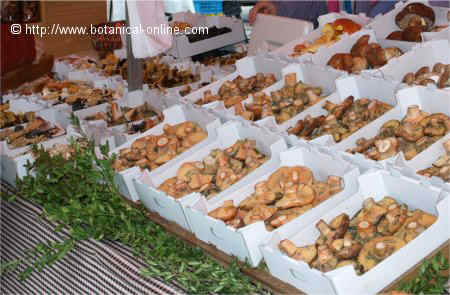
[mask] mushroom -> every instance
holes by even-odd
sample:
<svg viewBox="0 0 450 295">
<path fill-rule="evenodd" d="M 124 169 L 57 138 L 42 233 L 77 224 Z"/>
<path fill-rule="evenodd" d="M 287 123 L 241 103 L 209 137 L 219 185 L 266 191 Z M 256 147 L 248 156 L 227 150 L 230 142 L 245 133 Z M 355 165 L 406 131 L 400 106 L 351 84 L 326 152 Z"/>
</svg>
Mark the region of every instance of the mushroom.
<svg viewBox="0 0 450 295">
<path fill-rule="evenodd" d="M 222 206 L 215 209 L 209 213 L 207 214 L 210 216 L 214 218 L 226 221 L 232 220 L 237 214 L 238 209 L 233 205 L 233 201 L 232 200 L 228 200 L 224 202 Z"/>
<path fill-rule="evenodd" d="M 358 256 L 358 263 L 362 266 L 364 271 L 366 272 L 373 268 L 380 262 L 393 253 L 403 247 L 405 243 L 402 239 L 392 236 L 385 237 L 379 237 L 375 238 L 364 244 Z"/>
<path fill-rule="evenodd" d="M 408 212 L 407 217 L 402 226 L 394 235 L 394 236 L 399 238 L 403 240 L 407 243 L 415 238 L 433 224 L 437 220 L 436 216 L 426 213 L 420 210 L 416 210 L 412 212 Z"/>
<path fill-rule="evenodd" d="M 420 27 L 424 27 L 427 32 L 433 27 L 435 20 L 435 15 L 433 10 L 429 7 L 421 3 L 411 3 L 406 6 L 395 16 L 395 21 L 399 28 L 403 30 L 409 27 Z M 415 25 L 411 21 L 413 19 L 417 19 L 415 20 L 416 24 L 418 18 L 420 26 Z"/>
<path fill-rule="evenodd" d="M 286 240 L 281 241 L 279 245 L 280 250 L 288 255 L 288 256 L 294 258 L 292 259 L 303 261 L 309 264 L 310 263 L 316 258 L 317 254 L 317 250 L 315 246 L 316 245 L 312 245 L 300 247 L 296 247 L 294 243 L 293 244 L 290 240 L 284 239 Z"/>
<path fill-rule="evenodd" d="M 247 225 L 254 223 L 258 221 L 264 221 L 270 218 L 277 210 L 276 208 L 272 208 L 264 205 L 260 205 L 262 206 L 255 207 L 247 213 L 247 214 L 243 219 L 243 220 L 246 226 Z"/>
<path fill-rule="evenodd" d="M 394 156 L 398 153 L 398 140 L 394 137 L 390 137 L 385 139 L 380 140 L 376 140 L 374 144 L 379 154 L 377 158 L 377 160 L 384 160 L 390 158 Z"/>
<path fill-rule="evenodd" d="M 331 243 L 330 247 L 335 254 L 337 258 L 342 259 L 351 259 L 357 256 L 358 256 L 360 250 L 362 246 L 360 243 L 351 239 L 342 238 L 340 239 L 335 240 Z"/>
<path fill-rule="evenodd" d="M 332 252 L 327 246 L 323 245 L 317 247 L 317 259 L 314 260 L 311 264 L 311 266 L 323 272 L 327 272 L 332 270 L 335 269 L 335 268 L 338 263 L 338 259 L 334 256 Z"/>
<path fill-rule="evenodd" d="M 329 226 L 336 232 L 335 235 L 336 238 L 342 238 L 346 232 L 348 228 L 349 224 L 349 217 L 346 213 L 342 213 L 330 221 Z"/>
<path fill-rule="evenodd" d="M 397 206 L 397 204 L 392 204 L 393 209 L 389 210 L 379 223 L 377 227 L 377 231 L 383 235 L 388 236 L 392 235 L 402 226 L 406 219 L 407 209 L 403 206 Z"/>
<path fill-rule="evenodd" d="M 321 233 L 319 237 L 316 241 L 316 244 L 321 245 L 330 245 L 336 237 L 336 231 L 335 231 L 328 226 L 323 220 L 320 220 L 316 225 L 316 227 L 320 232 Z"/>
<path fill-rule="evenodd" d="M 415 74 L 411 72 L 409 73 L 408 73 L 403 77 L 402 82 L 407 84 L 409 85 L 413 85 L 415 81 Z"/>
</svg>

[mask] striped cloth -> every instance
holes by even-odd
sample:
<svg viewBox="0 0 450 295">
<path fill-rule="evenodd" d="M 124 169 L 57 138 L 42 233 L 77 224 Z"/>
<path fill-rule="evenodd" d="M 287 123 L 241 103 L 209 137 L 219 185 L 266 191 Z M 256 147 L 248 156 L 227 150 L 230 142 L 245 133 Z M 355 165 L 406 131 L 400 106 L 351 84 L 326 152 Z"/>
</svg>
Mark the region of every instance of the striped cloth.
<svg viewBox="0 0 450 295">
<path fill-rule="evenodd" d="M 184 293 L 180 288 L 172 284 L 168 284 L 156 278 L 146 278 L 139 275 L 139 270 L 146 265 L 139 259 L 133 256 L 130 249 L 116 242 L 101 242 L 94 240 L 88 240 L 77 243 L 77 247 L 69 253 L 62 259 L 47 267 L 41 272 L 33 272 L 29 278 L 22 282 L 18 280 L 18 273 L 24 270 L 22 266 L 15 270 L 1 276 L 0 294 L 137 294 L 179 294 Z M 34 248 L 35 245 L 41 242 L 55 242 L 64 240 L 69 234 L 63 231 L 56 233 L 54 229 L 55 225 L 39 216 L 42 212 L 40 208 L 18 197 L 14 203 L 1 200 L 1 246 L 0 257 L 2 263 L 22 258 L 25 250 Z M 2 181 L 1 191 L 10 190 Z"/>
</svg>

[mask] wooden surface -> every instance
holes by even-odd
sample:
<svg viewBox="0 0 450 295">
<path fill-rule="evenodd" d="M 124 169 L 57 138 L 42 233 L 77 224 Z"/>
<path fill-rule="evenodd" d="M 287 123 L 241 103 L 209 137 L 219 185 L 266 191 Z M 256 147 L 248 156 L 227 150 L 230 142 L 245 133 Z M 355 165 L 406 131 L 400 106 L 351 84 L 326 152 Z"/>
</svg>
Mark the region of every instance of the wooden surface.
<svg viewBox="0 0 450 295">
<path fill-rule="evenodd" d="M 202 248 L 206 254 L 220 263 L 225 266 L 229 266 L 236 259 L 231 256 L 219 250 L 215 246 L 206 243 L 198 239 L 191 233 L 187 231 L 178 225 L 165 219 L 156 213 L 148 211 L 147 216 L 150 220 L 160 225 L 166 230 L 182 239 L 192 245 Z M 291 285 L 284 282 L 273 276 L 268 272 L 262 269 L 246 267 L 243 263 L 240 263 L 242 272 L 252 278 L 252 279 L 261 283 L 268 289 L 277 294 L 305 294 L 305 293 Z M 402 283 L 411 279 L 417 275 L 421 262 L 397 279 L 390 285 L 383 289 L 382 293 L 398 288 Z M 441 251 L 446 258 L 449 258 L 449 242 L 446 243 L 427 256 L 427 260 Z M 136 207 L 137 205 L 127 199 L 124 199 L 130 204 Z"/>
<path fill-rule="evenodd" d="M 98 1 L 86 0 L 84 1 L 41 1 L 41 6 L 42 22 L 38 25 L 47 26 L 51 26 L 54 24 L 58 24 L 62 26 L 90 26 L 90 24 L 97 24 L 107 21 L 107 14 L 106 1 Z M 36 36 L 36 39 L 42 39 L 44 42 L 45 53 L 52 54 L 57 57 L 81 51 L 89 50 L 91 47 L 91 42 L 88 35 L 62 34 L 55 34 L 57 35 Z"/>
<path fill-rule="evenodd" d="M 51 56 L 45 55 L 47 56 L 43 56 L 38 64 L 28 64 L 21 67 L 13 71 L 7 73 L 1 77 L 1 93 L 11 89 L 14 89 L 26 82 L 29 82 L 41 77 L 46 74 L 50 73 L 53 66 L 54 58 L 50 55 Z"/>
</svg>

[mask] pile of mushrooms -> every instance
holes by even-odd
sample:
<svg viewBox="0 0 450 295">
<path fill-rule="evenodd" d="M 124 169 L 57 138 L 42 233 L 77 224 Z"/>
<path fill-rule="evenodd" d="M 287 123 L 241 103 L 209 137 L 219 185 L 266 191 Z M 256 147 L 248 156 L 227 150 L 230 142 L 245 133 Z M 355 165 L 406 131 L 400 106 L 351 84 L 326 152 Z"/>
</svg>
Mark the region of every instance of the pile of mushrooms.
<svg viewBox="0 0 450 295">
<path fill-rule="evenodd" d="M 378 161 L 387 159 L 392 157 L 402 151 L 406 160 L 411 160 L 418 154 L 447 134 L 450 130 L 450 117 L 442 113 L 429 114 L 421 110 L 416 104 L 408 107 L 406 116 L 401 120 L 390 120 L 383 124 L 376 136 L 370 139 L 361 138 L 356 141 L 357 146 L 346 151 L 353 154 L 362 153 L 367 158 Z"/>
<path fill-rule="evenodd" d="M 391 197 L 385 197 L 377 203 L 371 198 L 366 199 L 363 204 L 363 208 L 351 219 L 344 213 L 337 216 L 327 224 L 324 220 L 320 220 L 315 227 L 320 231 L 320 235 L 315 244 L 298 247 L 291 241 L 287 239 L 280 242 L 279 249 L 293 259 L 306 262 L 312 267 L 323 272 L 327 272 L 346 265 L 352 265 L 358 275 L 368 271 L 395 252 L 414 239 L 434 223 L 438 219 L 434 216 L 418 209 L 411 211 L 405 204 L 401 204 Z"/>
<path fill-rule="evenodd" d="M 221 206 L 207 214 L 212 217 L 223 221 L 234 228 L 240 228 L 259 221 L 263 221 L 269 231 L 279 227 L 285 224 L 306 212 L 329 198 L 343 189 L 343 182 L 341 178 L 337 176 L 329 176 L 327 181 L 319 181 L 315 179 L 312 171 L 306 167 L 298 166 L 293 167 L 281 167 L 276 171 L 265 181 L 260 182 L 255 185 L 255 192 L 250 196 L 244 200 L 236 207 L 231 199 L 226 201 Z"/>
<path fill-rule="evenodd" d="M 102 120 L 107 121 L 108 127 L 136 121 L 141 120 L 148 117 L 153 117 L 158 116 L 158 112 L 155 111 L 147 102 L 139 106 L 132 108 L 124 106 L 125 107 L 120 107 L 116 102 L 110 104 L 107 112 L 98 112 L 92 115 L 85 118 L 85 120 L 89 121 L 96 120 Z"/>
<path fill-rule="evenodd" d="M 422 85 L 424 86 L 428 84 L 435 84 L 439 88 L 443 88 L 450 87 L 450 64 L 436 63 L 432 68 L 430 72 L 430 67 L 426 66 L 422 67 L 414 73 L 412 72 L 406 74 L 401 82 L 411 85 Z"/>
<path fill-rule="evenodd" d="M 397 47 L 382 48 L 378 43 L 369 43 L 370 35 L 364 35 L 358 39 L 351 49 L 350 53 L 337 53 L 330 58 L 327 64 L 328 65 L 336 69 L 345 71 L 351 73 L 359 73 L 363 70 L 374 69 L 382 67 L 391 59 L 401 55 L 404 53 Z"/>
<path fill-rule="evenodd" d="M 439 177 L 446 182 L 450 182 L 450 140 L 449 140 L 444 143 L 443 144 L 445 152 L 445 154 L 440 156 L 433 164 L 432 167 L 427 168 L 419 171 L 417 173 L 425 176 L 430 177 L 434 176 Z"/>
<path fill-rule="evenodd" d="M 285 86 L 279 90 L 271 92 L 270 97 L 263 92 L 258 92 L 253 95 L 253 102 L 248 104 L 237 103 L 235 106 L 235 113 L 248 120 L 255 121 L 270 116 L 274 116 L 278 125 L 288 120 L 321 100 L 322 89 L 319 87 L 315 87 L 297 80 L 295 73 L 290 73 L 285 76 Z"/>
<path fill-rule="evenodd" d="M 195 104 L 202 105 L 210 103 L 216 101 L 223 101 L 226 108 L 228 108 L 246 99 L 249 95 L 260 91 L 270 86 L 276 82 L 274 74 L 257 73 L 256 75 L 246 78 L 242 77 L 240 75 L 231 81 L 227 81 L 223 83 L 219 89 L 217 94 L 215 95 L 212 94 L 211 90 L 208 90 L 203 93 L 204 97 L 198 100 Z"/>
<path fill-rule="evenodd" d="M 23 84 L 13 91 L 15 93 L 22 95 L 31 95 L 36 93 L 40 93 L 49 81 L 53 81 L 53 79 L 47 75 L 46 75 L 30 82 L 27 82 Z"/>
<path fill-rule="evenodd" d="M 340 18 L 331 23 L 325 24 L 322 29 L 322 35 L 317 39 L 312 42 L 306 42 L 298 44 L 294 47 L 294 52 L 290 56 L 296 57 L 308 53 L 316 53 L 320 47 L 325 46 L 330 46 L 340 40 L 342 34 L 346 33 L 351 34 L 360 30 L 361 29 L 361 25 L 349 19 L 344 18 Z"/>
<path fill-rule="evenodd" d="M 234 52 L 228 55 L 224 56 L 216 57 L 218 56 L 210 56 L 203 59 L 199 62 L 201 63 L 208 66 L 213 65 L 225 66 L 230 65 L 234 65 L 236 61 L 247 56 L 247 51 L 242 51 L 244 52 Z"/>
<path fill-rule="evenodd" d="M 192 83 L 200 80 L 200 74 L 194 74 L 191 69 L 181 70 L 168 64 L 161 62 L 161 56 L 157 56 L 149 59 L 145 61 L 144 66 L 144 82 L 148 84 L 150 88 L 170 88 Z"/>
<path fill-rule="evenodd" d="M 308 115 L 303 120 L 299 120 L 296 125 L 288 129 L 288 134 L 293 134 L 304 139 L 309 140 L 328 134 L 333 136 L 334 142 L 339 142 L 358 130 L 384 114 L 393 107 L 381 101 L 374 99 L 362 98 L 355 101 L 352 95 L 339 104 L 335 104 L 327 100 L 323 106 L 323 108 L 328 111 L 328 116 L 323 115 L 315 117 Z"/>
<path fill-rule="evenodd" d="M 97 66 L 102 72 L 105 76 L 121 75 L 123 79 L 127 79 L 127 69 L 128 71 L 127 64 L 127 59 L 121 59 L 118 57 L 113 53 L 108 53 L 105 58 L 101 59 L 98 64 Z"/>
<path fill-rule="evenodd" d="M 70 81 L 63 81 L 49 80 L 41 92 L 42 99 L 49 101 L 55 100 L 59 103 L 66 103 L 72 106 L 72 110 L 74 111 L 107 102 L 111 102 L 116 99 L 120 99 L 123 95 L 123 89 L 119 88 L 115 90 L 107 89 L 94 88 L 85 83 Z"/>
<path fill-rule="evenodd" d="M 65 130 L 58 126 L 54 125 L 40 117 L 36 117 L 24 126 L 20 125 L 4 130 L 0 132 L 0 142 L 6 139 L 8 144 L 15 148 L 23 147 L 28 145 L 35 144 L 60 136 L 65 134 Z"/>
<path fill-rule="evenodd" d="M 226 189 L 263 164 L 268 159 L 265 155 L 260 153 L 256 148 L 256 141 L 247 139 L 243 140 L 239 140 L 234 144 L 224 150 L 216 149 L 211 151 L 210 154 L 200 161 L 183 163 L 177 172 L 176 176 L 168 179 L 159 186 L 160 190 L 177 199 L 193 192 L 199 192 L 209 199 L 215 195 Z"/>
<path fill-rule="evenodd" d="M 396 15 L 395 21 L 400 30 L 390 33 L 385 39 L 404 41 L 415 42 L 422 42 L 422 38 L 421 33 L 426 32 L 437 32 L 444 29 L 448 27 L 448 25 L 440 26 L 434 26 L 435 20 L 435 14 L 432 8 L 425 5 L 421 3 L 410 3 Z"/>
<path fill-rule="evenodd" d="M 149 135 L 136 139 L 129 148 L 124 148 L 119 151 L 119 157 L 113 162 L 113 167 L 117 172 L 131 167 L 138 166 L 142 169 L 155 169 L 164 164 L 203 140 L 207 138 L 207 134 L 196 122 L 187 121 L 174 125 L 165 124 L 163 128 L 164 133 L 160 135 Z"/>
<path fill-rule="evenodd" d="M 61 156 L 63 159 L 67 160 L 71 158 L 76 152 L 75 148 L 74 148 L 73 144 L 63 144 L 57 143 L 52 146 L 52 147 L 47 149 L 47 151 L 51 157 Z M 80 150 L 85 150 L 87 149 L 89 145 L 89 141 L 87 139 L 83 138 L 77 138 L 75 141 Z"/>
<path fill-rule="evenodd" d="M 141 121 L 137 123 L 129 122 L 126 123 L 126 129 L 127 134 L 131 134 L 142 133 L 154 127 L 160 123 L 162 122 L 163 118 L 162 116 L 156 116 L 158 117 L 146 118 Z"/>
<path fill-rule="evenodd" d="M 29 112 L 21 113 L 23 112 L 16 113 L 12 111 L 9 110 L 9 103 L 3 103 L 5 104 L 0 104 L 0 129 L 11 127 L 21 124 L 26 123 L 31 121 L 36 117 L 34 112 Z"/>
</svg>

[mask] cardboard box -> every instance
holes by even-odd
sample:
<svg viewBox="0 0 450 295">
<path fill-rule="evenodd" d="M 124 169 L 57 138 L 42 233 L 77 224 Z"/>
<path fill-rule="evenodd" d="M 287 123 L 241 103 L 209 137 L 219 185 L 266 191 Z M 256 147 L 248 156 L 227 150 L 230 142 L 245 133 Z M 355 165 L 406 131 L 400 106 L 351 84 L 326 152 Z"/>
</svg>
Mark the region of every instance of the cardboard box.
<svg viewBox="0 0 450 295">
<path fill-rule="evenodd" d="M 9 101 L 9 111 L 16 113 L 20 113 L 20 112 L 24 113 L 29 112 L 38 112 L 44 109 L 46 107 L 43 105 L 39 104 L 28 101 L 26 98 L 22 97 L 18 97 L 10 100 L 5 100 L 2 102 L 5 103 Z"/>
<path fill-rule="evenodd" d="M 359 192 L 334 208 L 327 213 L 316 217 L 311 222 L 309 226 L 301 230 L 293 229 L 288 232 L 276 233 L 268 243 L 261 248 L 266 263 L 272 275 L 296 287 L 303 292 L 311 294 L 376 294 L 413 267 L 449 239 L 449 194 L 436 187 L 426 186 L 412 179 L 401 176 L 393 176 L 388 172 L 380 170 L 363 175 L 358 178 Z M 328 222 L 341 213 L 346 213 L 352 218 L 362 207 L 363 201 L 372 196 L 376 202 L 389 195 L 402 203 L 407 204 L 409 209 L 420 209 L 438 217 L 437 221 L 416 238 L 381 262 L 369 271 L 359 276 L 351 265 L 343 267 L 324 273 L 310 267 L 305 262 L 295 260 L 282 253 L 278 248 L 279 242 L 284 239 L 288 239 L 298 246 L 313 244 L 320 234 L 314 225 L 321 219 Z"/>
<path fill-rule="evenodd" d="M 248 56 L 266 53 L 280 47 L 285 44 L 295 39 L 308 35 L 313 29 L 313 23 L 303 20 L 267 14 L 258 14 L 256 20 L 252 25 L 252 29 L 248 49 Z"/>
<path fill-rule="evenodd" d="M 200 149 L 193 151 L 188 151 L 183 154 L 183 159 L 172 164 L 164 169 L 148 173 L 144 172 L 142 176 L 135 180 L 135 187 L 141 201 L 149 210 L 154 211 L 166 219 L 174 222 L 189 231 L 193 231 L 186 217 L 185 208 L 199 197 L 200 193 L 195 193 L 187 195 L 180 199 L 176 199 L 159 190 L 158 187 L 167 179 L 175 176 L 179 167 L 186 162 L 199 161 L 205 158 L 214 149 L 224 149 L 232 145 L 239 139 L 249 139 L 256 140 L 257 149 L 262 153 L 268 156 L 270 159 L 255 170 L 238 181 L 227 189 L 217 195 L 218 199 L 219 198 L 243 187 L 248 182 L 261 177 L 269 166 L 273 165 L 276 160 L 276 155 L 287 148 L 285 142 L 280 136 L 268 133 L 261 129 L 255 126 L 251 126 L 242 122 L 229 122 L 217 129 L 218 138 L 206 144 Z"/>
<path fill-rule="evenodd" d="M 423 41 L 442 40 L 446 40 L 450 41 L 450 27 L 448 27 L 439 32 L 426 32 L 422 33 L 422 35 Z"/>
<path fill-rule="evenodd" d="M 23 179 L 23 177 L 27 175 L 27 170 L 26 166 L 29 162 L 31 165 L 34 161 L 34 158 L 30 152 L 26 153 L 27 151 L 31 151 L 31 146 L 27 146 L 25 150 L 21 149 L 16 149 L 12 151 L 9 155 L 0 154 L 1 162 L 1 170 L 2 168 L 1 178 L 10 184 L 15 187 L 17 183 L 16 182 L 17 179 Z M 66 135 L 60 136 L 38 144 L 38 146 L 45 148 L 45 149 L 53 147 L 56 144 L 70 144 L 73 137 L 81 137 L 81 135 L 75 133 L 73 129 L 69 127 Z"/>
<path fill-rule="evenodd" d="M 106 113 L 110 106 L 109 102 L 101 104 L 74 112 L 74 115 L 79 118 L 81 130 L 92 140 L 94 140 L 96 144 L 105 144 L 107 141 L 111 150 L 138 135 L 127 135 L 127 123 L 109 127 L 107 122 L 103 120 L 98 120 L 88 121 L 84 119 L 99 112 Z M 165 107 L 162 100 L 149 96 L 145 96 L 143 91 L 137 90 L 127 94 L 127 98 L 117 100 L 116 102 L 120 108 L 125 107 L 133 108 L 147 103 L 160 117 Z M 134 125 L 140 121 L 135 121 Z"/>
<path fill-rule="evenodd" d="M 281 72 L 284 67 L 287 66 L 287 62 L 281 60 L 276 58 L 265 55 L 261 56 L 247 57 L 241 59 L 236 62 L 236 71 L 233 73 L 226 76 L 219 80 L 204 87 L 199 90 L 193 92 L 181 99 L 184 101 L 193 104 L 204 96 L 204 91 L 210 90 L 212 94 L 216 94 L 223 83 L 234 79 L 240 75 L 245 78 L 247 78 L 255 75 L 259 72 L 266 74 L 273 73 L 278 80 L 280 80 L 282 76 Z M 223 101 L 216 101 L 208 104 L 202 105 L 202 107 L 220 111 L 226 110 Z"/>
<path fill-rule="evenodd" d="M 182 58 L 195 55 L 215 49 L 224 47 L 228 45 L 232 45 L 245 40 L 246 39 L 242 20 L 233 17 L 217 16 L 207 16 L 198 14 L 194 14 L 190 12 L 173 13 L 173 21 L 189 22 L 193 28 L 205 26 L 209 28 L 213 26 L 220 28 L 227 27 L 231 29 L 231 32 L 196 42 L 190 43 L 186 35 L 182 34 L 174 35 L 173 45 L 172 46 L 167 53 L 177 58 Z"/>
<path fill-rule="evenodd" d="M 446 154 L 445 150 L 442 143 L 450 140 L 450 133 L 448 133 L 441 141 L 440 139 L 441 144 L 434 144 L 424 151 L 409 161 L 406 161 L 402 155 L 398 156 L 393 164 L 392 169 L 398 171 L 404 175 L 413 178 L 417 179 L 423 183 L 441 187 L 446 190 L 450 192 L 450 182 L 444 182 L 441 178 L 433 176 L 431 178 L 417 174 L 417 170 L 418 171 L 431 167 L 436 160 L 441 156 Z"/>
<path fill-rule="evenodd" d="M 421 86 L 414 86 L 416 87 L 405 88 L 397 92 L 396 96 L 399 104 L 398 106 L 373 122 L 356 132 L 340 143 L 330 148 L 341 154 L 342 157 L 358 166 L 363 173 L 371 168 L 385 168 L 392 164 L 398 157 L 403 157 L 402 152 L 389 159 L 379 162 L 366 158 L 361 154 L 352 154 L 345 152 L 348 149 L 356 146 L 356 142 L 360 137 L 371 138 L 376 136 L 379 130 L 384 123 L 393 119 L 398 120 L 402 120 L 406 114 L 408 107 L 412 105 L 418 105 L 420 109 L 429 113 L 443 113 L 450 116 L 450 101 L 448 98 L 448 93 L 444 90 L 434 90 Z M 442 138 L 428 148 L 428 149 L 435 145 L 442 145 L 444 139 Z M 421 153 L 427 152 L 426 150 Z"/>
<path fill-rule="evenodd" d="M 317 216 L 325 213 L 358 191 L 356 180 L 359 174 L 358 168 L 330 154 L 321 153 L 316 150 L 298 147 L 282 152 L 275 156 L 270 166 L 266 166 L 263 174 L 258 178 L 245 182 L 245 186 L 226 194 L 221 194 L 207 201 L 204 196 L 200 196 L 198 200 L 187 206 L 185 210 L 189 223 L 196 237 L 204 242 L 212 244 L 227 254 L 235 256 L 243 261 L 247 261 L 251 266 L 256 267 L 262 259 L 262 255 L 258 247 L 269 240 L 272 235 L 278 232 L 288 232 L 293 229 L 297 230 L 306 226 Z M 328 176 L 333 175 L 342 177 L 344 184 L 344 190 L 337 194 L 288 223 L 272 231 L 267 231 L 264 222 L 260 221 L 238 229 L 226 225 L 223 221 L 211 217 L 207 214 L 222 205 L 224 201 L 233 200 L 235 207 L 254 193 L 255 184 L 268 179 L 278 169 L 286 166 L 304 166 L 309 168 L 313 171 L 315 178 L 325 182 Z"/>
<path fill-rule="evenodd" d="M 373 20 L 368 26 L 370 28 L 374 30 L 376 35 L 377 40 L 381 41 L 389 47 L 395 46 L 401 48 L 405 46 L 413 46 L 419 43 L 414 42 L 391 40 L 385 39 L 389 34 L 395 31 L 399 31 L 400 29 L 395 22 L 395 18 L 398 13 L 405 7 L 410 3 L 419 2 L 424 4 L 432 8 L 435 14 L 435 25 L 444 25 L 448 24 L 447 14 L 448 8 L 439 7 L 435 6 L 431 6 L 427 0 L 415 0 L 411 1 L 400 1 L 396 3 L 394 8 L 385 14 L 376 16 Z M 434 33 L 425 33 L 428 35 L 424 41 L 428 41 L 427 39 L 431 37 L 432 38 L 438 37 L 442 34 Z M 437 34 L 437 36 L 433 36 L 432 34 Z M 425 35 L 422 35 L 423 40 Z"/>
<path fill-rule="evenodd" d="M 290 73 L 296 73 L 297 81 L 302 81 L 307 84 L 323 88 L 322 89 L 323 102 L 327 99 L 327 97 L 336 91 L 335 80 L 347 73 L 330 68 L 304 63 L 295 63 L 289 65 L 282 69 L 283 78 L 271 86 L 263 90 L 266 95 L 270 96 L 273 91 L 280 90 L 285 86 L 284 76 Z M 295 116 L 289 120 L 286 121 L 278 125 L 274 116 L 270 116 L 254 122 L 256 124 L 275 132 L 280 132 L 287 130 L 287 126 L 291 126 L 296 123 Z M 215 111 L 220 117 L 224 117 L 230 120 L 232 119 L 237 120 L 244 120 L 243 118 L 235 113 L 235 107 L 231 107 L 230 109 L 220 110 L 216 107 Z M 249 95 L 249 98 L 240 103 L 243 105 L 253 102 L 253 95 Z M 307 107 L 303 112 L 309 109 Z"/>
<path fill-rule="evenodd" d="M 392 106 L 398 105 L 394 94 L 399 84 L 398 82 L 391 82 L 380 78 L 370 77 L 362 75 L 356 76 L 344 76 L 336 80 L 336 87 L 337 91 L 315 105 L 312 106 L 288 121 L 276 130 L 272 131 L 279 131 L 286 139 L 291 146 L 299 145 L 303 146 L 308 144 L 329 146 L 336 145 L 341 145 L 347 141 L 349 137 L 336 144 L 331 135 L 326 135 L 307 141 L 294 135 L 290 135 L 286 132 L 289 128 L 295 126 L 298 120 L 303 119 L 308 115 L 314 117 L 322 115 L 327 115 L 328 112 L 322 108 L 327 99 L 335 104 L 342 103 L 348 96 L 352 95 L 357 100 L 361 98 L 377 99 Z M 391 110 L 354 133 L 362 132 L 372 124 L 378 120 L 382 120 Z"/>
<path fill-rule="evenodd" d="M 22 177 L 26 174 L 26 170 L 24 166 L 31 158 L 30 154 L 22 155 L 30 150 L 31 145 L 13 149 L 8 145 L 7 141 L 0 141 L 0 159 L 2 172 L 0 177 L 15 186 L 16 182 L 16 175 Z M 63 142 L 68 138 L 76 133 L 71 126 L 66 116 L 62 113 L 56 110 L 50 109 L 45 109 L 37 112 L 36 114 L 52 124 L 62 128 L 66 131 L 66 135 L 59 136 L 40 143 L 38 144 L 45 147 L 50 147 L 55 143 L 59 143 Z"/>
<path fill-rule="evenodd" d="M 62 128 L 66 130 L 69 126 L 70 123 L 66 115 L 59 111 L 52 109 L 44 109 L 37 112 L 37 115 L 47 121 L 53 125 L 57 125 Z M 10 149 L 10 148 L 6 141 L 0 141 L 0 155 L 18 154 L 23 152 L 29 147 L 25 147 Z M 13 126 L 9 128 L 14 128 Z M 8 128 L 2 129 L 4 130 Z"/>
<path fill-rule="evenodd" d="M 389 80 L 402 81 L 405 75 L 410 72 L 415 72 L 424 66 L 429 66 L 431 70 L 434 65 L 439 62 L 446 64 L 450 64 L 450 49 L 448 40 L 437 40 L 417 44 L 410 52 L 406 52 L 401 56 L 391 60 L 388 64 L 381 68 L 378 74 Z"/>
<path fill-rule="evenodd" d="M 208 137 L 204 140 L 191 148 L 187 151 L 175 157 L 175 158 L 161 166 L 151 172 L 152 175 L 169 169 L 178 162 L 182 161 L 191 154 L 196 152 L 209 145 L 217 140 L 217 133 L 216 129 L 220 126 L 220 121 L 212 115 L 205 112 L 201 109 L 186 105 L 176 105 L 163 111 L 164 117 L 164 121 L 153 128 L 135 137 L 131 140 L 117 147 L 110 152 L 110 155 L 117 154 L 119 153 L 121 149 L 130 147 L 136 139 L 150 135 L 158 135 L 163 134 L 163 126 L 166 124 L 178 124 L 187 121 L 192 121 L 197 123 L 208 133 Z M 142 173 L 139 167 L 132 167 L 116 173 L 115 181 L 119 187 L 119 190 L 124 196 L 133 201 L 139 201 L 132 179 L 141 175 Z"/>
<path fill-rule="evenodd" d="M 382 48 L 386 48 L 392 46 L 384 39 L 378 39 L 375 34 L 373 30 L 363 29 L 353 34 L 344 37 L 339 41 L 332 46 L 324 48 L 313 55 L 311 59 L 312 63 L 324 66 L 326 66 L 328 62 L 332 56 L 338 53 L 350 53 L 350 51 L 353 46 L 359 38 L 365 35 L 370 35 L 369 43 L 378 43 Z M 410 51 L 415 44 L 410 42 L 403 42 L 402 44 L 398 44 L 399 49 L 401 49 L 403 53 Z M 375 75 L 382 70 L 384 66 L 377 69 L 370 69 L 362 71 L 362 73 L 366 73 L 371 75 Z M 396 58 L 390 59 L 395 60 Z"/>
<path fill-rule="evenodd" d="M 360 24 L 363 30 L 366 25 L 372 20 L 364 15 L 366 14 L 353 15 L 355 14 L 349 14 L 345 12 L 340 12 L 338 13 L 329 13 L 318 17 L 319 27 L 306 35 L 300 37 L 295 39 L 272 51 L 271 54 L 281 57 L 286 58 L 292 61 L 312 61 L 312 56 L 323 50 L 327 48 L 331 48 L 336 44 L 342 41 L 347 39 L 350 35 L 346 34 L 342 35 L 339 41 L 329 46 L 321 46 L 315 54 L 310 53 L 295 57 L 290 56 L 294 53 L 294 46 L 308 42 L 312 43 L 318 39 L 322 36 L 322 31 L 324 24 L 331 23 L 340 18 L 345 18 L 350 19 Z"/>
</svg>

